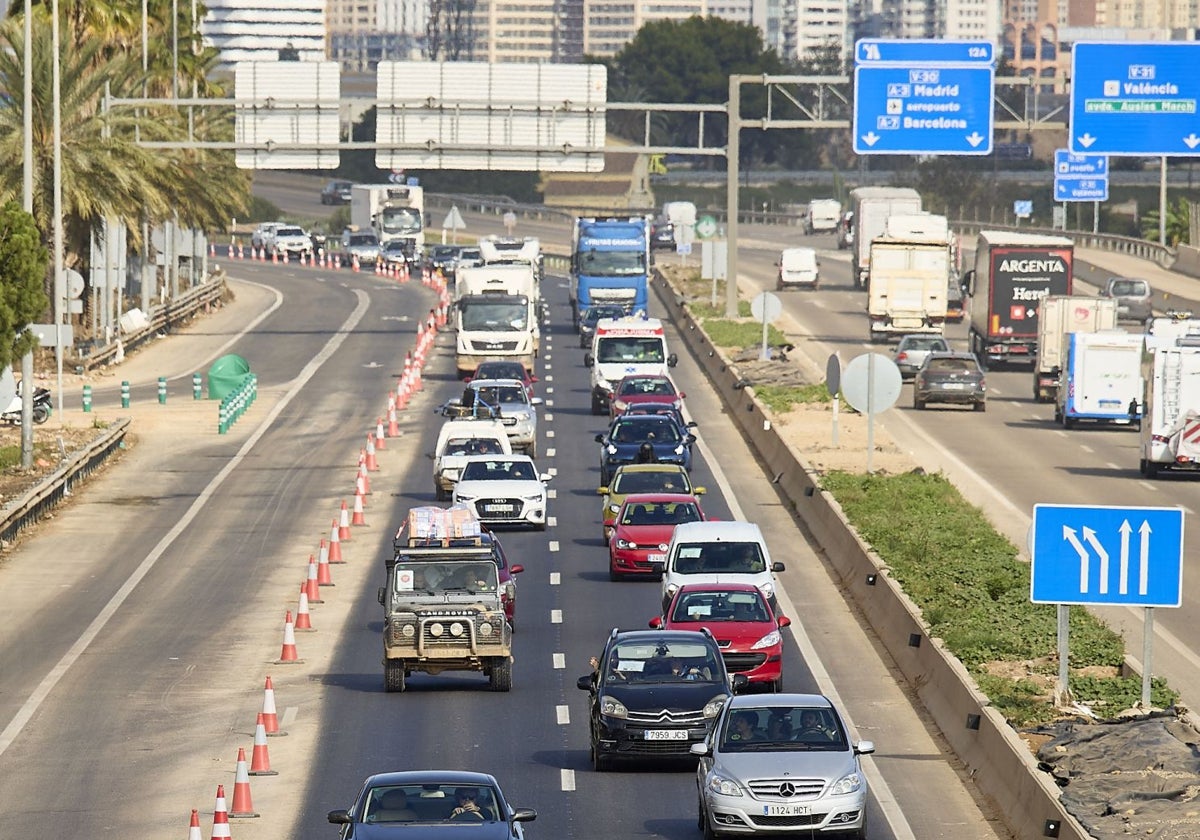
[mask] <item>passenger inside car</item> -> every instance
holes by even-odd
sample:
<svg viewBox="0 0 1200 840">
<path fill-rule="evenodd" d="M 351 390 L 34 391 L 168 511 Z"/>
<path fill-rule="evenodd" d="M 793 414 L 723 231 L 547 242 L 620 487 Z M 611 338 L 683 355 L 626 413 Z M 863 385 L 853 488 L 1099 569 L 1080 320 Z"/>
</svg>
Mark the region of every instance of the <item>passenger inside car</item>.
<svg viewBox="0 0 1200 840">
<path fill-rule="evenodd" d="M 391 788 L 379 792 L 368 811 L 365 821 L 370 822 L 409 822 L 418 819 L 416 812 L 408 807 L 408 796 L 403 788 Z"/>
</svg>

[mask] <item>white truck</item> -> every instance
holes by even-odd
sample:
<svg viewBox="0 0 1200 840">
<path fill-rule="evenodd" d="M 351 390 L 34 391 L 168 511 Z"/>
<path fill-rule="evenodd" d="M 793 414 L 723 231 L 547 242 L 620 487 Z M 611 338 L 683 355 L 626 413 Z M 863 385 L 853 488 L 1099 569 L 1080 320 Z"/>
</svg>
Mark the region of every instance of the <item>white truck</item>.
<svg viewBox="0 0 1200 840">
<path fill-rule="evenodd" d="M 808 234 L 821 233 L 831 233 L 836 231 L 842 214 L 842 207 L 839 201 L 832 199 L 816 199 L 809 202 L 805 220 L 805 230 Z"/>
<path fill-rule="evenodd" d="M 458 377 L 463 378 L 471 376 L 482 362 L 489 361 L 519 361 L 531 374 L 540 348 L 540 331 L 538 306 L 535 299 L 525 294 L 515 294 L 502 290 L 460 296 L 454 305 L 454 325 L 456 329 L 456 365 Z M 456 283 L 462 283 L 461 274 Z"/>
<path fill-rule="evenodd" d="M 425 245 L 424 200 L 423 187 L 392 184 L 356 184 L 351 187 L 351 225 L 362 231 L 370 230 L 374 232 L 382 248 L 395 239 L 407 239 L 413 241 L 413 252 L 418 261 L 423 254 Z"/>
<path fill-rule="evenodd" d="M 894 214 L 886 221 L 883 235 L 875 238 L 871 244 L 868 295 L 869 334 L 872 342 L 886 340 L 891 336 L 916 333 L 939 334 L 943 333 L 947 312 L 949 279 L 952 273 L 950 237 L 946 217 L 932 214 Z"/>
<path fill-rule="evenodd" d="M 1072 333 L 1090 333 L 1117 328 L 1117 309 L 1115 300 L 1097 296 L 1075 295 L 1050 295 L 1042 300 L 1038 325 L 1037 355 L 1033 375 L 1033 394 L 1035 402 L 1056 402 L 1063 367 L 1064 337 Z"/>
<path fill-rule="evenodd" d="M 1090 333 L 1074 332 L 1063 335 L 1063 367 L 1061 383 L 1056 396 L 1055 420 L 1069 430 L 1079 421 L 1084 420 L 1126 425 L 1140 422 L 1143 391 L 1141 367 L 1145 336 L 1114 329 Z"/>
<path fill-rule="evenodd" d="M 866 285 L 870 267 L 870 248 L 872 240 L 884 233 L 888 217 L 894 214 L 907 214 L 920 213 L 922 209 L 921 197 L 914 189 L 900 187 L 860 187 L 851 191 L 850 196 L 854 231 L 852 249 L 852 275 L 856 288 L 862 288 Z"/>
<path fill-rule="evenodd" d="M 1140 453 L 1140 471 L 1145 477 L 1153 478 L 1165 471 L 1200 471 L 1200 347 L 1193 339 L 1181 338 L 1174 345 L 1153 347 L 1144 355 L 1143 372 L 1145 387 L 1142 415 Z"/>
</svg>

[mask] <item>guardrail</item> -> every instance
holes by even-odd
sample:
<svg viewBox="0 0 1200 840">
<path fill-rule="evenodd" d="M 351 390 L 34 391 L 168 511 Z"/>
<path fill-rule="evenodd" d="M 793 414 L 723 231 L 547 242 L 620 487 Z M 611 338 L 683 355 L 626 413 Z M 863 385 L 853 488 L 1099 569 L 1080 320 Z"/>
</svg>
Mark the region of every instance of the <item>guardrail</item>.
<svg viewBox="0 0 1200 840">
<path fill-rule="evenodd" d="M 69 493 L 73 485 L 87 477 L 123 443 L 130 424 L 128 417 L 115 422 L 106 433 L 66 460 L 61 467 L 25 494 L 0 508 L 0 540 L 7 542 L 14 540 L 18 533 L 41 519 L 61 503 Z"/>
<path fill-rule="evenodd" d="M 110 362 L 119 352 L 132 349 L 157 336 L 162 329 L 185 321 L 201 310 L 217 302 L 225 292 L 225 272 L 221 270 L 214 273 L 204 282 L 182 293 L 175 298 L 153 306 L 147 316 L 149 324 L 141 329 L 121 336 L 110 343 L 96 347 L 87 352 L 68 359 L 69 363 L 86 371 L 99 364 Z"/>
<path fill-rule="evenodd" d="M 1072 239 L 1078 247 L 1110 251 L 1120 253 L 1154 262 L 1164 268 L 1170 268 L 1177 260 L 1177 250 L 1151 241 L 1125 236 L 1080 231 L 998 225 L 980 222 L 962 221 L 951 222 L 952 227 L 961 234 L 973 235 L 978 234 L 980 230 L 996 230 L 1041 235 L 1053 235 L 1066 237 Z"/>
</svg>

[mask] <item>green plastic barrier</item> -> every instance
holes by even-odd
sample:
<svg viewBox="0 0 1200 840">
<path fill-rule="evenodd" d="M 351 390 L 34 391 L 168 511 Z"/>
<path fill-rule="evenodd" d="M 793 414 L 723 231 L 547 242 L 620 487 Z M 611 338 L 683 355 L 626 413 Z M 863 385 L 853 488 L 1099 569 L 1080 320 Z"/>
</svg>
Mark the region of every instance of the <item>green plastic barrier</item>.
<svg viewBox="0 0 1200 840">
<path fill-rule="evenodd" d="M 246 376 L 250 371 L 250 366 L 245 359 L 235 354 L 228 354 L 214 361 L 208 372 L 208 399 L 222 399 L 242 385 Z"/>
</svg>

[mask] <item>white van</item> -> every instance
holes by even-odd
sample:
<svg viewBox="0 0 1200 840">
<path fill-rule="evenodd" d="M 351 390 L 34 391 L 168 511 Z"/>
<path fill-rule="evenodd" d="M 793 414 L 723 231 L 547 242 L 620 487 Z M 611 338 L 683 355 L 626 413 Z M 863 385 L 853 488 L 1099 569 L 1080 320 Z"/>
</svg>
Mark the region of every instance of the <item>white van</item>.
<svg viewBox="0 0 1200 840">
<path fill-rule="evenodd" d="M 452 419 L 444 422 L 440 430 L 434 453 L 434 482 L 435 496 L 438 501 L 445 501 L 451 498 L 452 492 L 468 457 L 480 454 L 512 454 L 512 448 L 506 428 L 500 419 Z"/>
<path fill-rule="evenodd" d="M 815 249 L 806 247 L 783 249 L 777 265 L 779 270 L 777 280 L 777 291 L 797 287 L 817 289 L 819 285 L 819 263 Z"/>
<path fill-rule="evenodd" d="M 774 573 L 784 571 L 784 563 L 771 561 L 766 543 L 758 524 L 738 521 L 703 521 L 676 525 L 667 549 L 662 585 L 662 601 L 664 611 L 679 587 L 688 584 L 750 583 L 757 586 L 772 605 L 776 603 Z"/>
<path fill-rule="evenodd" d="M 819 233 L 830 233 L 836 231 L 842 211 L 841 202 L 831 199 L 817 199 L 809 202 L 805 222 L 805 229 L 808 234 Z"/>
</svg>

